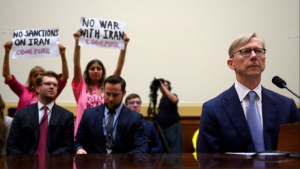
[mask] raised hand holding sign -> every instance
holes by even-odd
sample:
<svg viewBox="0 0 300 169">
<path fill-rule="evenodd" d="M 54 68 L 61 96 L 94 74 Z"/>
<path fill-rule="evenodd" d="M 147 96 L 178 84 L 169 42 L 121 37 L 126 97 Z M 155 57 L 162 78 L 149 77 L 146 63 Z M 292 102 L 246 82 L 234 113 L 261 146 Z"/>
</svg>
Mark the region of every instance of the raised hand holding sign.
<svg viewBox="0 0 300 169">
<path fill-rule="evenodd" d="M 13 32 L 13 35 L 12 58 L 18 58 L 37 57 L 58 57 L 59 55 L 59 46 L 58 48 L 59 40 L 59 30 L 57 29 L 34 29 L 30 30 L 17 30 Z"/>
</svg>

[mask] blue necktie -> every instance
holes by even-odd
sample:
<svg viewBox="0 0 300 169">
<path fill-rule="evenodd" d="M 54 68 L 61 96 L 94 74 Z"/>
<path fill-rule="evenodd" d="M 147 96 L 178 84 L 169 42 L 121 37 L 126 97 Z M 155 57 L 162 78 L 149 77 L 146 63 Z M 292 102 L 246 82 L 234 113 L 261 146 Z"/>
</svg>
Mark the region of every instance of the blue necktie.
<svg viewBox="0 0 300 169">
<path fill-rule="evenodd" d="M 249 106 L 247 114 L 247 121 L 251 134 L 255 149 L 256 152 L 260 152 L 265 150 L 264 144 L 263 131 L 263 130 L 258 112 L 255 105 L 255 98 L 256 94 L 254 91 L 250 91 L 248 94 L 249 98 Z"/>
</svg>

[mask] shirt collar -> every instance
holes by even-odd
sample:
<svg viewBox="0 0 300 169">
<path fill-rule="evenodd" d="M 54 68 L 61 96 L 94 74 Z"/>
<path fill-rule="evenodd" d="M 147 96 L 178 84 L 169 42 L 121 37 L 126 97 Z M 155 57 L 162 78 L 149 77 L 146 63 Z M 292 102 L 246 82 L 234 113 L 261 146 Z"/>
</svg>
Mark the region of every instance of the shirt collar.
<svg viewBox="0 0 300 169">
<path fill-rule="evenodd" d="M 54 105 L 54 101 L 44 106 L 47 106 L 48 110 L 52 110 L 52 109 Z M 44 109 L 43 108 L 44 105 L 38 100 L 37 104 L 38 102 L 38 110 Z"/>
<path fill-rule="evenodd" d="M 121 103 L 119 107 L 115 109 L 115 111 L 116 114 L 115 114 L 117 118 L 118 116 L 119 115 L 121 110 L 123 106 L 123 103 Z M 108 114 L 109 110 L 105 105 L 105 116 L 108 117 Z"/>
<path fill-rule="evenodd" d="M 237 92 L 240 102 L 241 101 L 246 97 L 251 90 L 246 87 L 240 83 L 236 80 L 235 84 L 235 88 Z M 262 100 L 261 89 L 262 91 L 261 82 L 256 88 L 251 91 L 254 91 L 258 97 L 261 102 Z"/>
</svg>

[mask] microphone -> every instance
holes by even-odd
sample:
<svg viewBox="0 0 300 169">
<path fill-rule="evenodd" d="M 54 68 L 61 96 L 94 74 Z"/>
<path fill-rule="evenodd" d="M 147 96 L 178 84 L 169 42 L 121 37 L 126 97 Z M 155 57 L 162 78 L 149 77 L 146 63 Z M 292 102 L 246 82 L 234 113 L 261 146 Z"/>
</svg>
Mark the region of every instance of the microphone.
<svg viewBox="0 0 300 169">
<path fill-rule="evenodd" d="M 282 88 L 286 88 L 286 82 L 284 80 L 277 76 L 274 76 L 272 79 L 272 83 L 276 85 L 277 87 Z"/>
<path fill-rule="evenodd" d="M 286 82 L 284 80 L 277 76 L 274 76 L 272 79 L 272 83 L 276 85 L 277 87 L 281 88 L 285 88 L 293 94 L 298 98 L 300 99 L 300 97 L 290 90 L 287 86 Z"/>
</svg>

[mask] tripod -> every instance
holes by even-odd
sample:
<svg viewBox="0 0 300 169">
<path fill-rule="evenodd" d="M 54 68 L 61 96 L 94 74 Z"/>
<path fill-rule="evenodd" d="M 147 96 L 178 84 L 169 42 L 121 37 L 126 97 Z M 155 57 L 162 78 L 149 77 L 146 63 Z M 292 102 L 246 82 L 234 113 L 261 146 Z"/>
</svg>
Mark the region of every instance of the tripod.
<svg viewBox="0 0 300 169">
<path fill-rule="evenodd" d="M 148 120 L 152 119 L 151 118 L 151 114 L 153 115 L 153 119 L 152 121 L 156 129 L 157 130 L 162 142 L 163 146 L 165 149 L 166 153 L 171 153 L 170 148 L 165 136 L 161 127 L 157 121 L 156 107 L 157 99 L 157 90 L 153 92 L 148 96 L 150 96 L 150 100 L 148 108 Z M 153 103 L 153 107 L 151 107 L 151 103 Z"/>
</svg>

